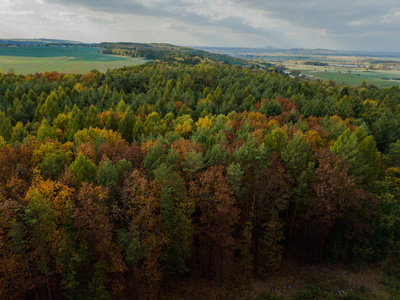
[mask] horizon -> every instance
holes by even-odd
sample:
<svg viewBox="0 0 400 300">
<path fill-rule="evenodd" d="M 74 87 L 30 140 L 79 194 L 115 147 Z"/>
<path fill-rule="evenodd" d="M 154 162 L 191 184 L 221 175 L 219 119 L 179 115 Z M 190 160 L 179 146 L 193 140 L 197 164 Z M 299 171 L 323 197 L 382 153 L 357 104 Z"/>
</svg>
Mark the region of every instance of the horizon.
<svg viewBox="0 0 400 300">
<path fill-rule="evenodd" d="M 104 0 L 0 0 L 2 7 L 0 37 L 7 39 L 17 36 L 24 36 L 30 39 L 40 36 L 45 36 L 49 39 L 59 39 L 83 41 L 89 43 L 128 41 L 195 45 L 202 47 L 229 47 L 262 48 L 269 44 L 278 46 L 285 49 L 296 48 L 319 49 L 345 49 L 353 51 L 397 52 L 400 48 L 400 41 L 392 37 L 400 35 L 400 7 L 396 0 L 368 1 L 356 0 L 349 4 L 344 0 L 329 1 L 325 0 L 307 0 L 302 2 L 288 0 L 283 3 L 277 0 L 262 1 L 258 0 L 247 0 L 243 1 L 233 0 L 198 0 L 194 1 L 180 0 L 161 1 L 157 0 L 118 0 L 111 3 Z"/>
<path fill-rule="evenodd" d="M 243 46 L 238 45 L 234 46 L 227 46 L 205 45 L 195 45 L 179 44 L 175 44 L 168 42 L 149 42 L 127 41 L 118 41 L 112 42 L 108 41 L 92 42 L 87 42 L 75 40 L 66 39 L 62 38 L 50 38 L 46 37 L 34 38 L 4 38 L 0 37 L 0 41 L 2 40 L 19 41 L 29 41 L 52 40 L 59 41 L 70 42 L 78 44 L 87 44 L 114 43 L 126 43 L 159 44 L 169 44 L 175 46 L 194 48 L 195 49 L 208 48 L 245 49 L 265 49 L 281 51 L 293 50 L 297 49 L 312 50 L 324 50 L 340 52 L 347 53 L 383 53 L 400 54 L 400 50 L 390 51 L 392 50 L 363 50 L 359 49 L 354 50 L 344 49 L 320 48 L 291 47 L 289 48 L 278 47 L 270 45 L 257 47 Z"/>
</svg>

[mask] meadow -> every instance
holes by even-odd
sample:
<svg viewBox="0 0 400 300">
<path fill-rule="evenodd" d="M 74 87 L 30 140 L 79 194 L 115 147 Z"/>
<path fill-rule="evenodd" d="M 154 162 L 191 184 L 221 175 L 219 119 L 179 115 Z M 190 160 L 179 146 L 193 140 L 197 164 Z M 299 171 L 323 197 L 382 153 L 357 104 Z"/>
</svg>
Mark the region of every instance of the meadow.
<svg viewBox="0 0 400 300">
<path fill-rule="evenodd" d="M 36 46 L 34 47 L 0 47 L 0 69 L 4 72 L 12 71 L 16 74 L 22 74 L 22 75 L 55 71 L 66 73 L 85 73 L 95 69 L 101 72 L 105 72 L 108 68 L 111 69 L 142 64 L 147 62 L 148 60 L 140 58 L 134 58 L 103 54 L 100 54 L 101 48 L 91 47 L 74 47 L 52 46 Z"/>
</svg>

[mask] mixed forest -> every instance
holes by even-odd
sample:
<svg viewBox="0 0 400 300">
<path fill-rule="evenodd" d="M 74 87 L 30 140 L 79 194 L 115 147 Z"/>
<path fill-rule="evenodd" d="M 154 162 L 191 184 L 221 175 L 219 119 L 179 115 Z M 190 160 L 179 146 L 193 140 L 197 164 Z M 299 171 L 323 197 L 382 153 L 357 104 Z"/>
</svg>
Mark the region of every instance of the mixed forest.
<svg viewBox="0 0 400 300">
<path fill-rule="evenodd" d="M 0 74 L 0 299 L 158 299 L 175 287 L 184 286 L 188 278 L 205 278 L 219 286 L 238 278 L 243 281 L 256 276 L 269 276 L 287 259 L 310 264 L 323 261 L 357 266 L 367 262 L 379 262 L 398 255 L 400 236 L 400 91 L 398 87 L 381 89 L 365 84 L 355 88 L 331 82 L 304 81 L 284 75 L 272 68 L 265 70 L 233 65 L 199 57 L 169 60 L 102 72 L 94 70 L 86 74 L 62 74 L 56 72 L 30 75 Z"/>
</svg>

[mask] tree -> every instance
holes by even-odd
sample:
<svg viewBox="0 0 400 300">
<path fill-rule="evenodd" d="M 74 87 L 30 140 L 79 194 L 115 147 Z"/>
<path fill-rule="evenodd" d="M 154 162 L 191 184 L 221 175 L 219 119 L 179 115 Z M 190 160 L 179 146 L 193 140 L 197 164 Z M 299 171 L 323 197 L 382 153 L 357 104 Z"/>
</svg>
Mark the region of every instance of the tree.
<svg viewBox="0 0 400 300">
<path fill-rule="evenodd" d="M 99 168 L 97 172 L 97 180 L 100 185 L 104 187 L 108 187 L 111 192 L 115 189 L 117 183 L 118 177 L 118 170 L 117 166 L 113 165 L 111 161 L 108 158 Z"/>
<path fill-rule="evenodd" d="M 153 112 L 148 115 L 144 124 L 144 133 L 146 133 L 146 135 L 150 135 L 154 136 L 163 135 L 167 132 L 167 127 L 165 121 L 161 119 L 157 112 Z"/>
<path fill-rule="evenodd" d="M 288 169 L 289 174 L 296 177 L 306 168 L 310 155 L 310 153 L 308 149 L 308 145 L 304 137 L 301 133 L 296 133 L 293 137 L 288 143 L 285 149 L 282 153 L 282 158 L 286 165 Z"/>
<path fill-rule="evenodd" d="M 200 185 L 199 189 L 194 191 L 199 199 L 199 208 L 201 212 L 200 219 L 200 240 L 203 250 L 204 259 L 208 260 L 208 265 L 209 277 L 213 272 L 211 269 L 213 262 L 213 256 L 218 255 L 219 266 L 220 284 L 222 284 L 224 275 L 224 267 L 226 256 L 235 249 L 236 245 L 233 235 L 239 220 L 240 211 L 236 204 L 228 179 L 223 174 L 223 166 L 213 166 L 206 171 L 200 178 Z"/>
<path fill-rule="evenodd" d="M 353 133 L 348 128 L 331 147 L 332 152 L 340 156 L 348 163 L 352 166 L 351 171 L 353 174 L 361 178 L 365 183 L 370 184 L 374 182 L 379 174 L 380 164 L 380 154 L 376 148 L 376 144 L 372 136 L 367 136 L 363 127 L 358 127 Z"/>
<path fill-rule="evenodd" d="M 159 182 L 155 180 L 149 182 L 146 178 L 146 176 L 137 170 L 134 170 L 127 179 L 126 192 L 125 208 L 121 208 L 127 216 L 127 225 L 118 232 L 118 242 L 124 248 L 125 260 L 129 267 L 134 280 L 129 280 L 128 285 L 135 291 L 137 296 L 146 295 L 149 299 L 158 297 L 164 268 L 163 257 L 164 257 L 163 250 L 168 240 L 161 216 L 160 208 L 161 210 L 160 195 L 161 187 Z"/>
<path fill-rule="evenodd" d="M 112 273 L 114 276 L 114 284 L 120 285 L 119 279 L 121 274 L 126 270 L 126 266 L 124 262 L 119 248 L 113 241 L 113 225 L 110 220 L 108 213 L 108 209 L 105 204 L 105 200 L 107 193 L 103 187 L 96 187 L 91 184 L 83 183 L 76 198 L 75 205 L 71 207 L 73 220 L 75 224 L 79 242 L 86 244 L 88 255 L 88 262 L 96 261 L 98 264 L 90 263 L 88 267 L 92 270 L 89 274 L 93 274 L 89 285 L 89 290 L 94 298 L 97 296 L 106 298 L 111 291 L 110 281 Z"/>
<path fill-rule="evenodd" d="M 2 136 L 0 134 L 0 147 L 2 147 L 6 145 L 6 142 Z"/>
<path fill-rule="evenodd" d="M 276 270 L 276 269 L 280 264 L 282 260 L 283 256 L 283 245 L 282 241 L 284 240 L 284 227 L 281 220 L 280 220 L 276 211 L 274 211 L 270 217 L 269 221 L 265 222 L 262 227 L 262 235 L 260 239 L 259 244 L 258 267 L 257 265 L 259 273 L 264 273 Z"/>
<path fill-rule="evenodd" d="M 389 149 L 388 156 L 390 157 L 391 161 L 391 165 L 398 167 L 400 167 L 400 139 L 395 143 L 393 143 L 389 145 Z"/>
<path fill-rule="evenodd" d="M 29 204 L 25 210 L 24 215 L 24 219 L 26 228 L 30 237 L 30 244 L 36 252 L 37 258 L 36 262 L 38 271 L 44 275 L 49 299 L 52 299 L 52 295 L 50 285 L 50 276 L 53 270 L 50 265 L 51 259 L 51 242 L 56 230 L 55 220 L 56 214 L 54 210 L 50 207 L 50 203 L 46 203 L 40 196 L 33 195 L 30 200 Z"/>
<path fill-rule="evenodd" d="M 389 144 L 393 143 L 399 139 L 400 139 L 400 122 L 398 118 L 392 112 L 385 111 L 379 115 L 381 116 L 376 120 L 371 127 L 372 134 L 376 142 L 378 149 L 382 152 L 387 152 Z"/>
<path fill-rule="evenodd" d="M 287 136 L 285 132 L 280 128 L 275 128 L 267 133 L 264 139 L 265 146 L 272 152 L 273 151 L 280 153 L 285 149 L 287 142 Z"/>
<path fill-rule="evenodd" d="M 165 259 L 169 273 L 183 273 L 188 271 L 186 264 L 186 259 L 190 256 L 193 239 L 193 228 L 191 218 L 194 208 L 193 200 L 188 197 L 183 180 L 174 172 L 172 172 L 170 167 L 164 163 L 154 172 L 155 176 L 162 186 L 161 195 L 161 215 L 164 227 L 168 236 L 169 242 L 166 246 L 166 255 Z"/>
<path fill-rule="evenodd" d="M 363 222 L 364 217 L 362 217 L 363 210 L 369 211 L 367 198 L 365 194 L 357 185 L 354 176 L 348 174 L 348 165 L 338 157 L 333 154 L 327 149 L 316 154 L 318 166 L 315 170 L 315 180 L 313 187 L 315 193 L 311 201 L 311 205 L 313 217 L 317 224 L 313 230 L 327 238 L 329 233 L 333 230 L 338 231 L 343 230 L 346 232 L 341 232 L 340 236 L 345 237 L 352 237 L 355 230 L 362 230 L 362 225 L 359 224 Z M 335 257 L 340 257 L 350 249 L 342 248 L 339 246 L 336 248 L 337 253 L 332 253 Z M 316 245 L 314 241 L 314 246 L 318 246 L 323 247 L 323 245 Z M 341 242 L 334 240 L 330 243 Z M 331 249 L 336 249 L 331 244 Z"/>
<path fill-rule="evenodd" d="M 264 100 L 263 99 L 263 104 L 261 105 L 260 112 L 263 114 L 267 116 L 277 116 L 282 114 L 283 110 L 281 105 L 278 101 Z"/>
<path fill-rule="evenodd" d="M 79 154 L 76 158 L 74 162 L 70 165 L 69 169 L 72 173 L 75 179 L 85 182 L 91 182 L 95 179 L 96 173 L 96 166 L 92 162 L 88 160 L 81 154 Z"/>
<path fill-rule="evenodd" d="M 95 106 L 91 105 L 88 110 L 86 114 L 86 127 L 100 128 L 102 127 L 100 118 L 98 115 L 98 110 Z"/>
<path fill-rule="evenodd" d="M 37 132 L 37 135 L 38 139 L 42 140 L 47 137 L 49 137 L 53 139 L 55 139 L 55 133 L 54 129 L 50 126 L 47 120 L 48 119 L 43 119 L 43 120 Z"/>
<path fill-rule="evenodd" d="M 204 166 L 204 162 L 203 157 L 201 152 L 191 151 L 190 152 L 186 152 L 184 155 L 184 160 L 182 163 L 182 170 L 189 173 L 195 173 L 202 169 Z"/>
<path fill-rule="evenodd" d="M 125 113 L 127 109 L 127 106 L 124 100 L 122 98 L 118 104 L 116 111 L 119 113 Z"/>
<path fill-rule="evenodd" d="M 41 116 L 47 118 L 51 123 L 55 117 L 60 113 L 58 101 L 58 95 L 53 91 L 46 99 L 45 103 L 44 104 L 41 108 Z"/>
<path fill-rule="evenodd" d="M 12 125 L 10 119 L 6 117 L 5 113 L 0 111 L 0 136 L 1 136 L 7 141 L 9 141 L 11 137 L 12 127 Z"/>
<path fill-rule="evenodd" d="M 86 124 L 85 116 L 83 112 L 75 105 L 74 105 L 73 109 L 72 109 L 70 118 L 68 124 L 69 129 L 74 133 L 85 128 Z"/>
<path fill-rule="evenodd" d="M 109 130 L 117 131 L 118 127 L 118 123 L 114 112 L 112 109 L 105 125 L 105 127 L 108 131 Z"/>
<path fill-rule="evenodd" d="M 13 127 L 10 141 L 12 144 L 21 143 L 22 143 L 25 138 L 27 135 L 22 123 L 20 122 L 19 122 Z"/>
<path fill-rule="evenodd" d="M 144 126 L 140 119 L 136 119 L 135 124 L 133 128 L 133 130 L 132 137 L 133 141 L 138 141 L 143 137 L 144 131 L 145 131 Z"/>
<path fill-rule="evenodd" d="M 210 151 L 206 152 L 205 161 L 206 161 L 206 165 L 209 167 L 214 165 L 227 164 L 229 160 L 229 154 L 224 147 L 219 144 L 215 144 Z"/>
<path fill-rule="evenodd" d="M 45 178 L 50 178 L 48 179 L 56 180 L 64 170 L 64 168 L 68 160 L 67 156 L 64 152 L 61 152 L 57 153 L 51 153 L 47 154 L 40 165 L 41 171 Z"/>
<path fill-rule="evenodd" d="M 184 137 L 188 137 L 191 132 L 193 131 L 193 127 L 194 123 L 190 116 L 191 115 L 183 115 L 174 120 L 175 133 L 176 133 Z"/>
<path fill-rule="evenodd" d="M 148 172 L 153 172 L 163 163 L 165 159 L 166 147 L 158 141 L 155 142 L 155 143 L 148 148 L 147 155 L 143 162 L 143 165 Z"/>
<path fill-rule="evenodd" d="M 132 143 L 133 141 L 133 131 L 135 124 L 135 118 L 133 113 L 130 107 L 128 107 L 123 118 L 121 120 L 118 127 L 118 131 L 120 132 L 122 136 L 127 142 Z"/>
</svg>

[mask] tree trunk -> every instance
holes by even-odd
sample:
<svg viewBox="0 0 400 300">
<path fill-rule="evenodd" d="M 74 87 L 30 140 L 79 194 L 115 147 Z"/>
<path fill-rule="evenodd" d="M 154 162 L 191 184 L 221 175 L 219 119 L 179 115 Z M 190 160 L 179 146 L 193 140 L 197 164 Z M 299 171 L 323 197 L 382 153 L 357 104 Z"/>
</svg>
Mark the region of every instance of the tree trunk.
<svg viewBox="0 0 400 300">
<path fill-rule="evenodd" d="M 296 200 L 295 209 L 294 216 L 292 222 L 290 231 L 289 235 L 289 239 L 288 239 L 290 243 L 291 238 L 294 225 L 295 220 L 296 218 L 298 206 L 298 202 Z"/>
<path fill-rule="evenodd" d="M 33 283 L 33 277 L 31 272 L 30 269 L 27 257 L 26 260 L 26 266 L 30 277 Z M 36 289 L 36 287 L 33 288 L 36 300 L 39 300 Z"/>
<path fill-rule="evenodd" d="M 221 251 L 221 255 L 220 268 L 220 284 L 219 282 L 220 289 L 222 287 L 223 283 L 223 262 L 224 258 L 223 251 Z"/>
<path fill-rule="evenodd" d="M 47 271 L 47 267 L 45 270 L 46 281 L 47 287 L 48 292 L 49 300 L 52 300 L 52 297 L 50 288 L 48 276 Z"/>
</svg>

